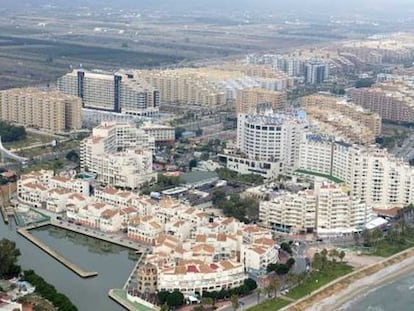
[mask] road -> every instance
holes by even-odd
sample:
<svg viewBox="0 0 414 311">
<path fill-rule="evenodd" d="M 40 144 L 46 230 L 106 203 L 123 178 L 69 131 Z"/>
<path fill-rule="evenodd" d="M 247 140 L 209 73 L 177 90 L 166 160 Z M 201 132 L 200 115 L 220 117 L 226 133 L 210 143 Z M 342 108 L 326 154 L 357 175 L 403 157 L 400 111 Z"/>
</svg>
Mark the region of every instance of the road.
<svg viewBox="0 0 414 311">
<path fill-rule="evenodd" d="M 302 273 L 307 271 L 306 252 L 307 248 L 308 248 L 308 244 L 304 242 L 300 242 L 299 246 L 295 247 L 294 249 L 295 253 L 296 253 L 294 257 L 295 259 L 295 264 L 292 271 L 293 273 L 298 274 Z"/>
</svg>

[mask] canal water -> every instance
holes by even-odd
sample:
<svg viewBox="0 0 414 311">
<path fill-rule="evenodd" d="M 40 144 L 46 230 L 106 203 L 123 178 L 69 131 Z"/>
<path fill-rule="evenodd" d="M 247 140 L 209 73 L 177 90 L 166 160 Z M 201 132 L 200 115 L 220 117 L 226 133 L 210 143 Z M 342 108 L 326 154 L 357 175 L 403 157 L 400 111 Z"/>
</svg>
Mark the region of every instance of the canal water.
<svg viewBox="0 0 414 311">
<path fill-rule="evenodd" d="M 30 231 L 32 234 L 86 271 L 97 271 L 99 276 L 88 279 L 83 279 L 49 256 L 24 238 L 18 235 L 13 221 L 6 226 L 0 218 L 0 238 L 6 238 L 15 241 L 21 252 L 19 262 L 23 269 L 33 269 L 48 282 L 55 286 L 57 290 L 70 298 L 80 311 L 115 311 L 124 309 L 114 302 L 107 295 L 110 288 L 122 288 L 134 266 L 137 259 L 135 251 L 62 229 L 49 226 Z"/>
</svg>

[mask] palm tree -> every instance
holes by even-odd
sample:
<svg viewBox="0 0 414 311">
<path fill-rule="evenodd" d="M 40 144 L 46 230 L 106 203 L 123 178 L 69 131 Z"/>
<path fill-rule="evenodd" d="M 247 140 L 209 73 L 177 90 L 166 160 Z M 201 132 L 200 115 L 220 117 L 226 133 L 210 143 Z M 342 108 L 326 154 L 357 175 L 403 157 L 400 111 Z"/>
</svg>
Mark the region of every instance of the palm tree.
<svg viewBox="0 0 414 311">
<path fill-rule="evenodd" d="M 259 287 L 257 289 L 256 287 L 257 300 L 257 304 L 261 303 L 260 302 L 260 297 L 261 295 L 264 291 L 264 289 Z"/>
<path fill-rule="evenodd" d="M 232 304 L 233 310 L 236 311 L 239 307 L 240 306 L 239 301 L 239 297 L 236 295 L 232 295 L 230 299 Z"/>
<path fill-rule="evenodd" d="M 274 296 L 275 298 L 277 297 L 277 293 L 280 288 L 281 284 L 280 279 L 279 281 L 278 277 L 274 277 L 270 282 L 269 287 L 270 285 L 271 290 L 274 292 Z"/>
<path fill-rule="evenodd" d="M 340 251 L 342 252 L 339 252 L 338 256 L 341 262 L 343 262 L 343 260 L 345 256 L 346 255 L 344 251 Z"/>
<path fill-rule="evenodd" d="M 203 297 L 201 301 L 201 302 L 203 306 L 206 305 L 206 306 L 213 305 L 214 303 L 214 302 L 213 298 L 207 297 Z"/>
</svg>

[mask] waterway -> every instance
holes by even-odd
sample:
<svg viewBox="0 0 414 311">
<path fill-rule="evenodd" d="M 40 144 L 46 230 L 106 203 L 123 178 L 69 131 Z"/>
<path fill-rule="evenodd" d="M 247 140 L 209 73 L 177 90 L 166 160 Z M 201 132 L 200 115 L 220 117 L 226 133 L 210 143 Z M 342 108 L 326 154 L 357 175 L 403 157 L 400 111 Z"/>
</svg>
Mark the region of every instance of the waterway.
<svg viewBox="0 0 414 311">
<path fill-rule="evenodd" d="M 343 306 L 341 310 L 354 311 L 409 311 L 414 310 L 414 273 L 411 273 L 396 280 L 373 289 L 367 293 L 350 302 Z"/>
<path fill-rule="evenodd" d="M 16 233 L 14 221 L 6 226 L 1 219 L 0 224 L 0 238 L 6 238 L 15 241 L 21 252 L 19 262 L 23 269 L 33 269 L 47 281 L 55 286 L 58 291 L 68 296 L 80 311 L 116 311 L 124 309 L 114 302 L 107 295 L 110 288 L 122 288 L 134 266 L 137 259 L 135 251 L 116 245 L 62 229 L 49 226 L 30 231 L 31 233 L 47 245 L 53 248 L 75 264 L 85 270 L 98 272 L 98 276 L 88 279 L 81 278 L 28 241 Z"/>
</svg>

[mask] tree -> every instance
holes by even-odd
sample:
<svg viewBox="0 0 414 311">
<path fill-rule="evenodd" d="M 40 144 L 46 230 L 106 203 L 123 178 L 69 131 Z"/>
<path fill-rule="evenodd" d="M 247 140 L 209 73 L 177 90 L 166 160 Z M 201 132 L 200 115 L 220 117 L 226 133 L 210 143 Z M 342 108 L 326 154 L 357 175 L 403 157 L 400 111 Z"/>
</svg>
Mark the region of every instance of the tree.
<svg viewBox="0 0 414 311">
<path fill-rule="evenodd" d="M 214 303 L 214 299 L 210 297 L 203 297 L 201 301 L 201 303 L 204 307 L 204 305 L 209 306 L 211 305 L 211 307 Z"/>
<path fill-rule="evenodd" d="M 66 156 L 66 159 L 75 163 L 79 163 L 80 159 L 79 154 L 74 150 L 72 150 L 68 152 Z"/>
<path fill-rule="evenodd" d="M 261 303 L 260 302 L 260 299 L 261 295 L 264 291 L 264 289 L 262 288 L 258 288 L 256 289 L 257 299 L 257 304 Z"/>
<path fill-rule="evenodd" d="M 346 255 L 344 251 L 340 251 L 342 252 L 339 252 L 338 256 L 341 262 L 342 262 Z"/>
<path fill-rule="evenodd" d="M 288 245 L 290 244 L 286 242 L 282 242 L 280 246 L 282 250 L 283 250 L 289 254 L 292 255 L 293 253 L 293 252 L 290 245 Z"/>
<path fill-rule="evenodd" d="M 175 291 L 173 292 L 168 294 L 166 302 L 170 307 L 175 307 L 180 306 L 184 304 L 184 296 L 181 292 L 177 291 Z"/>
<path fill-rule="evenodd" d="M 191 172 L 192 168 L 197 167 L 198 162 L 197 159 L 191 159 L 189 163 L 189 168 Z"/>
<path fill-rule="evenodd" d="M 165 303 L 161 306 L 160 311 L 169 311 L 169 306 Z"/>
<path fill-rule="evenodd" d="M 275 299 L 277 296 L 277 292 L 279 291 L 281 284 L 281 283 L 278 277 L 275 277 L 271 279 L 269 286 L 271 290 L 274 294 Z"/>
<path fill-rule="evenodd" d="M 20 266 L 17 265 L 18 258 L 21 254 L 19 250 L 16 247 L 16 243 L 7 239 L 2 239 L 0 242 L 0 278 L 11 278 L 16 276 L 21 272 Z"/>
<path fill-rule="evenodd" d="M 236 295 L 232 295 L 230 299 L 232 304 L 233 310 L 236 311 L 238 309 L 240 305 L 239 301 L 239 297 Z"/>
<path fill-rule="evenodd" d="M 244 279 L 244 284 L 247 288 L 249 292 L 250 292 L 256 289 L 257 288 L 257 284 L 256 281 L 250 278 L 249 278 L 245 280 Z"/>
</svg>

